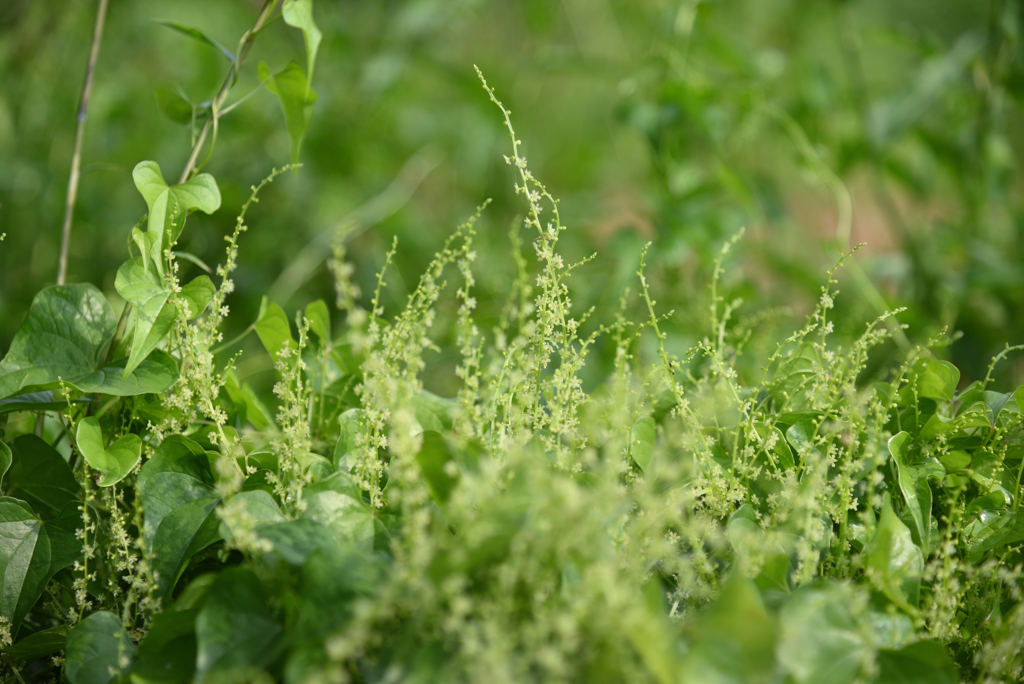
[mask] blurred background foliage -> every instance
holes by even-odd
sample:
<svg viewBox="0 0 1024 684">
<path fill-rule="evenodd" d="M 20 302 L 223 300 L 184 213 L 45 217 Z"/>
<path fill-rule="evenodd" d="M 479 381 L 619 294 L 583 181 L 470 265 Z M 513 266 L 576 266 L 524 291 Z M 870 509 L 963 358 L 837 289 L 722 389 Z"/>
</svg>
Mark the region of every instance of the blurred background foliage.
<svg viewBox="0 0 1024 684">
<path fill-rule="evenodd" d="M 508 146 L 501 120 L 471 68 L 477 63 L 510 109 L 533 171 L 561 201 L 567 257 L 598 256 L 573 277 L 574 302 L 612 314 L 625 288 L 632 287 L 642 245 L 655 241 L 647 264 L 660 311 L 673 310 L 669 339 L 683 348 L 707 335 L 708 279 L 720 244 L 743 226 L 748 231 L 727 262 L 725 298 L 742 297 L 754 344 L 769 345 L 815 304 L 827 268 L 849 244 L 868 243 L 841 279 L 839 331 L 855 335 L 885 307 L 905 306 L 910 344 L 923 343 L 945 326 L 964 335 L 945 352 L 963 369 L 964 383 L 980 376 L 1003 344 L 1024 342 L 1024 243 L 1018 162 L 1024 139 L 1020 106 L 1024 91 L 1021 3 L 1007 0 L 828 0 L 560 0 L 316 0 L 314 14 L 324 35 L 313 85 L 319 95 L 297 175 L 282 177 L 261 199 L 243 239 L 228 338 L 254 321 L 264 292 L 291 313 L 315 298 L 334 299 L 326 261 L 336 240 L 343 240 L 365 300 L 394 235 L 400 246 L 384 303 L 390 313 L 400 305 L 443 238 L 487 197 L 495 199 L 480 224 L 477 298 L 483 331 L 497 319 L 515 271 L 508 231 L 520 224 L 523 208 L 501 156 Z M 221 53 L 152 21 L 159 18 L 193 26 L 232 48 L 260 7 L 254 0 L 115 0 L 111 4 L 90 107 L 68 280 L 95 282 L 114 299 L 114 270 L 126 256 L 129 231 L 146 209 L 130 178 L 135 163 L 152 158 L 176 179 L 192 145 L 190 128 L 163 115 L 155 91 L 173 89 L 199 106 L 213 95 L 229 68 Z M 38 290 L 53 281 L 77 106 L 96 3 L 83 0 L 5 0 L 0 5 L 0 233 L 0 349 L 5 349 Z M 289 160 L 289 145 L 280 109 L 272 94 L 260 91 L 224 118 L 209 164 L 225 199 L 215 216 L 194 215 L 181 249 L 215 265 L 249 187 Z M 301 34 L 278 23 L 258 36 L 231 102 L 258 88 L 257 61 L 276 71 L 302 53 Z M 441 351 L 426 373 L 427 387 L 451 395 L 455 353 Z M 269 358 L 251 354 L 239 373 L 272 383 Z M 608 367 L 610 348 L 599 348 L 587 371 L 596 379 Z M 1007 388 L 1024 381 L 1024 366 L 1018 360 L 1003 377 Z M 435 327 L 443 338 L 453 305 Z"/>
</svg>

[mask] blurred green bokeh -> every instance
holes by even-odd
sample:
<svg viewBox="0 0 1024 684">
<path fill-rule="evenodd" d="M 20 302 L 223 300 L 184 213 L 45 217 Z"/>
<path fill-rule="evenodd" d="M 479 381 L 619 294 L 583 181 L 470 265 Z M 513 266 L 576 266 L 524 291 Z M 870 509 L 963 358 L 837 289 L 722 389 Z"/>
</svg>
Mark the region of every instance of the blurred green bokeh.
<svg viewBox="0 0 1024 684">
<path fill-rule="evenodd" d="M 782 305 L 799 317 L 814 303 L 825 271 L 838 255 L 837 206 L 847 191 L 852 201 L 851 243 L 868 242 L 857 260 L 889 307 L 906 306 L 910 341 L 923 342 L 945 325 L 965 334 L 949 351 L 969 382 L 1006 343 L 1024 342 L 1024 244 L 1019 159 L 1024 140 L 1020 107 L 1024 91 L 1020 4 L 1003 0 L 855 0 L 841 1 L 493 0 L 316 0 L 314 13 L 324 36 L 313 84 L 319 95 L 298 175 L 279 178 L 250 215 L 250 230 L 242 240 L 229 335 L 254 321 L 264 292 L 290 312 L 318 297 L 333 301 L 332 279 L 324 264 L 332 240 L 343 234 L 365 297 L 394 235 L 400 245 L 385 304 L 392 312 L 442 239 L 486 198 L 494 198 L 480 225 L 479 294 L 482 329 L 489 330 L 515 273 L 507 234 L 523 211 L 502 156 L 510 148 L 500 115 L 481 88 L 472 66 L 478 65 L 510 110 L 532 170 L 561 201 L 567 257 L 599 256 L 573 277 L 577 305 L 611 311 L 634 276 L 643 243 L 655 241 L 649 264 L 660 310 L 676 309 L 670 338 L 683 345 L 703 337 L 710 264 L 723 241 L 744 226 L 748 234 L 727 264 L 726 297 L 744 297 L 744 316 Z M 138 161 L 156 159 L 169 179 L 176 178 L 191 148 L 191 131 L 161 115 L 154 91 L 173 82 L 195 103 L 210 99 L 229 68 L 220 53 L 152 21 L 163 18 L 194 26 L 231 47 L 251 24 L 261 3 L 247 0 L 112 1 L 88 118 L 68 280 L 95 282 L 114 299 L 113 272 L 126 256 L 129 231 L 146 209 L 130 178 Z M 5 0 L 0 8 L 0 233 L 0 348 L 5 350 L 37 291 L 53 281 L 78 100 L 96 7 L 94 1 Z M 222 120 L 215 149 L 205 170 L 217 177 L 225 200 L 217 215 L 191 217 L 179 248 L 215 265 L 249 187 L 289 160 L 289 145 L 279 106 L 270 93 L 259 92 Z M 302 35 L 278 22 L 259 35 L 230 102 L 257 88 L 256 63 L 264 60 L 275 71 L 303 55 Z M 849 335 L 881 312 L 870 291 L 843 277 L 840 319 Z M 426 378 L 443 392 L 455 359 L 442 352 Z M 1005 383 L 1024 381 L 1024 365 L 1017 361 Z M 598 352 L 593 374 L 607 361 Z"/>
</svg>

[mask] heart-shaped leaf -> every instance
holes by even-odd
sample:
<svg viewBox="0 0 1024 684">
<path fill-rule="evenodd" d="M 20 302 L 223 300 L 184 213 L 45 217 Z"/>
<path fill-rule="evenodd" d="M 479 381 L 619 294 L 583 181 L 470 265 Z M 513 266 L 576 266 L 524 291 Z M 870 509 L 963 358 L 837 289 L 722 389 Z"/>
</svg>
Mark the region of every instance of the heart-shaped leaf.
<svg viewBox="0 0 1024 684">
<path fill-rule="evenodd" d="M 264 295 L 255 327 L 258 336 L 271 357 L 276 361 L 278 354 L 287 342 L 294 350 L 297 346 L 292 336 L 290 326 L 287 318 L 280 306 L 270 301 Z"/>
<path fill-rule="evenodd" d="M 71 384 L 90 375 L 95 370 L 99 353 L 112 336 L 116 325 L 114 314 L 102 293 L 91 284 L 52 286 L 44 289 L 35 296 L 26 319 L 15 335 L 8 352 L 0 364 L 0 399 L 9 397 L 28 387 L 45 388 L 55 386 L 60 378 Z"/>
<path fill-rule="evenodd" d="M 56 519 L 68 504 L 78 500 L 81 489 L 65 459 L 46 442 L 32 434 L 19 436 L 12 444 L 12 463 L 6 476 L 7 494 L 29 503 L 33 510 L 44 520 Z"/>
<path fill-rule="evenodd" d="M 103 611 L 91 614 L 75 626 L 68 636 L 66 647 L 64 671 L 70 684 L 108 684 L 121 670 L 122 661 L 130 662 L 134 659 L 136 648 L 129 638 L 119 618 L 112 613 Z"/>
<path fill-rule="evenodd" d="M 191 125 L 193 116 L 193 106 L 181 89 L 176 83 L 165 83 L 155 90 L 156 100 L 162 113 L 176 123 L 187 126 Z"/>
<path fill-rule="evenodd" d="M 325 302 L 321 298 L 307 305 L 305 312 L 305 317 L 309 322 L 310 328 L 317 336 L 323 345 L 329 345 L 331 342 L 331 324 L 329 311 Z"/>
<path fill-rule="evenodd" d="M 137 188 L 145 200 L 149 209 L 148 228 L 143 240 L 140 235 L 132 235 L 142 250 L 143 267 L 147 269 L 149 260 L 153 259 L 158 275 L 163 275 L 162 259 L 164 247 L 177 239 L 188 213 L 197 209 L 209 215 L 219 208 L 221 201 L 219 189 L 213 177 L 208 174 L 200 174 L 180 185 L 168 186 L 157 163 L 152 161 L 142 161 L 133 169 L 133 178 Z"/>
<path fill-rule="evenodd" d="M 67 506 L 55 520 L 45 523 L 26 502 L 9 497 L 0 497 L 0 614 L 9 623 L 12 634 L 16 635 L 22 620 L 39 598 L 52 576 L 81 555 L 81 545 L 76 538 L 74 527 L 82 522 L 75 504 Z"/>
<path fill-rule="evenodd" d="M 893 510 L 889 493 L 885 492 L 883 500 L 883 509 L 867 557 L 867 563 L 887 587 L 893 599 L 905 601 L 912 606 L 916 606 L 919 598 L 920 582 L 924 567 L 924 559 L 921 549 L 915 545 L 910 530 L 899 518 Z"/>
<path fill-rule="evenodd" d="M 187 315 L 189 319 L 199 316 L 206 308 L 213 299 L 216 293 L 216 289 L 209 277 L 205 275 L 200 275 L 181 288 L 179 296 L 187 306 Z"/>
<path fill-rule="evenodd" d="M 176 310 L 172 302 L 167 302 L 171 292 L 164 282 L 162 277 L 147 270 L 143 259 L 137 258 L 125 262 L 118 270 L 115 280 L 115 288 L 120 295 L 133 306 L 136 316 L 132 347 L 122 377 L 127 377 L 169 333 L 175 320 Z"/>
<path fill-rule="evenodd" d="M 214 479 L 207 455 L 198 444 L 180 435 L 171 435 L 162 442 L 151 459 L 144 464 L 139 473 L 136 488 L 144 510 L 143 541 L 149 554 L 157 558 L 155 566 L 160 575 L 157 596 L 162 597 L 172 588 L 190 556 L 218 539 L 218 520 L 214 511 L 219 499 L 214 486 Z"/>
<path fill-rule="evenodd" d="M 76 436 L 78 448 L 89 465 L 104 474 L 98 484 L 102 487 L 112 486 L 126 477 L 138 462 L 141 456 L 142 441 L 138 435 L 130 434 L 121 435 L 110 447 L 105 447 L 100 424 L 96 417 L 87 417 L 79 423 Z"/>
<path fill-rule="evenodd" d="M 206 600 L 196 619 L 195 630 L 197 641 L 196 668 L 194 682 L 198 684 L 220 680 L 222 676 L 238 675 L 268 665 L 276 656 L 283 643 L 280 637 L 281 629 L 266 603 L 266 590 L 253 573 L 241 568 L 231 568 L 220 573 L 208 592 Z"/>
</svg>

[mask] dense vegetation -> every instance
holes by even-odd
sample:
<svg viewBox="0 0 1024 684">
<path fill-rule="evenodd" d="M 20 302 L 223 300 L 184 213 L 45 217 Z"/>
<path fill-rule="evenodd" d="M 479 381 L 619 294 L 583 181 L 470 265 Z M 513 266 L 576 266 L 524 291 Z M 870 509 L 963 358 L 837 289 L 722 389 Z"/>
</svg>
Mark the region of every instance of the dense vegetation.
<svg viewBox="0 0 1024 684">
<path fill-rule="evenodd" d="M 790 3 L 522 3 L 348 3 L 343 11 L 306 0 L 268 0 L 257 5 L 218 3 L 168 20 L 141 2 L 112 11 L 103 46 L 131 66 L 99 64 L 87 139 L 80 207 L 74 218 L 67 282 L 48 285 L 59 244 L 32 227 L 59 223 L 41 189 L 42 135 L 33 136 L 34 71 L 14 65 L 45 27 L 81 30 L 85 16 L 62 23 L 41 3 L 12 3 L 0 61 L 21 101 L 0 92 L 0 149 L 19 151 L 3 186 L 3 329 L 10 343 L 0 366 L 0 674 L 5 682 L 660 682 L 1021 682 L 1024 671 L 1024 608 L 1020 587 L 1024 538 L 1024 390 L 1019 359 L 1022 233 L 1019 200 L 1020 11 L 999 0 L 973 11 L 950 2 L 925 29 L 869 2 Z M 140 31 L 159 37 L 144 49 L 179 59 L 186 85 L 160 84 L 154 103 L 171 123 L 137 116 L 138 87 L 164 81 L 131 61 Z M 569 88 L 527 76 L 511 89 L 515 54 L 493 34 L 495 24 L 531 37 Z M 504 91 L 535 105 L 517 135 Z M 115 160 L 108 185 L 88 173 L 101 148 Z M 140 72 L 103 93 L 104 68 Z M 242 16 L 240 28 L 227 49 L 211 35 Z M 431 229 L 459 211 L 456 229 Z M 588 78 L 614 82 L 614 88 L 580 86 Z M 568 31 L 579 54 L 559 52 Z"/>
</svg>

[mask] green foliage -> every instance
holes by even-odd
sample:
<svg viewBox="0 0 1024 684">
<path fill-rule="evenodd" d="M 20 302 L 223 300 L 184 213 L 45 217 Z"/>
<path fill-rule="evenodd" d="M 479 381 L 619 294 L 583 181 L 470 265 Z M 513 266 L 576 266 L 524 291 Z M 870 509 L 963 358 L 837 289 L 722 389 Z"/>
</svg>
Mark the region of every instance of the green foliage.
<svg viewBox="0 0 1024 684">
<path fill-rule="evenodd" d="M 840 203 L 839 255 L 817 289 L 805 323 L 790 334 L 737 297 L 728 262 L 746 243 L 706 233 L 708 296 L 670 296 L 679 278 L 652 244 L 624 250 L 610 280 L 579 248 L 557 201 L 528 165 L 509 110 L 477 71 L 512 144 L 507 162 L 522 209 L 498 260 L 486 202 L 431 252 L 418 279 L 410 279 L 397 240 L 381 260 L 371 298 L 355 283 L 341 234 L 331 252 L 335 307 L 318 298 L 301 307 L 270 292 L 236 338 L 224 342 L 229 297 L 244 280 L 246 215 L 281 168 L 252 189 L 241 206 L 219 267 L 187 280 L 179 246 L 189 212 L 214 213 L 222 207 L 221 185 L 201 169 L 200 152 L 216 140 L 228 93 L 238 80 L 251 45 L 277 18 L 302 33 L 307 67 L 293 61 L 274 77 L 261 62 L 257 76 L 284 108 L 290 158 L 295 163 L 317 98 L 310 85 L 322 37 L 310 0 L 269 1 L 233 53 L 199 30 L 169 20 L 165 25 L 228 58 L 228 74 L 214 99 L 197 106 L 172 87 L 157 92 L 164 113 L 193 129 L 193 149 L 179 184 L 167 184 L 156 162 L 139 162 L 132 177 L 149 210 L 127 237 L 128 259 L 106 279 L 124 301 L 120 317 L 93 285 L 55 285 L 38 292 L 0 367 L 0 655 L 5 683 L 65 679 L 72 684 L 218 682 L 784 682 L 801 683 L 1020 681 L 1024 670 L 1024 512 L 1024 387 L 1005 393 L 999 352 L 982 380 L 940 357 L 953 340 L 941 329 L 926 343 L 890 309 L 849 246 L 851 198 L 791 115 L 667 70 L 654 76 L 655 112 L 637 94 L 622 115 L 649 134 L 669 206 L 695 194 L 741 198 L 750 179 L 719 166 L 715 183 L 678 166 L 683 130 L 696 122 L 713 150 L 729 121 L 706 121 L 716 104 L 781 125 Z M 967 35 L 923 72 L 905 99 L 867 108 L 863 142 L 880 155 L 910 134 L 985 47 Z M 845 309 L 836 287 L 850 269 L 866 311 Z M 745 58 L 695 41 L 694 53 L 746 70 Z M 698 6 L 687 5 L 673 19 L 674 30 L 693 34 Z M 618 309 L 591 290 L 594 280 L 620 288 Z M 489 278 L 509 276 L 495 294 Z"/>
</svg>

